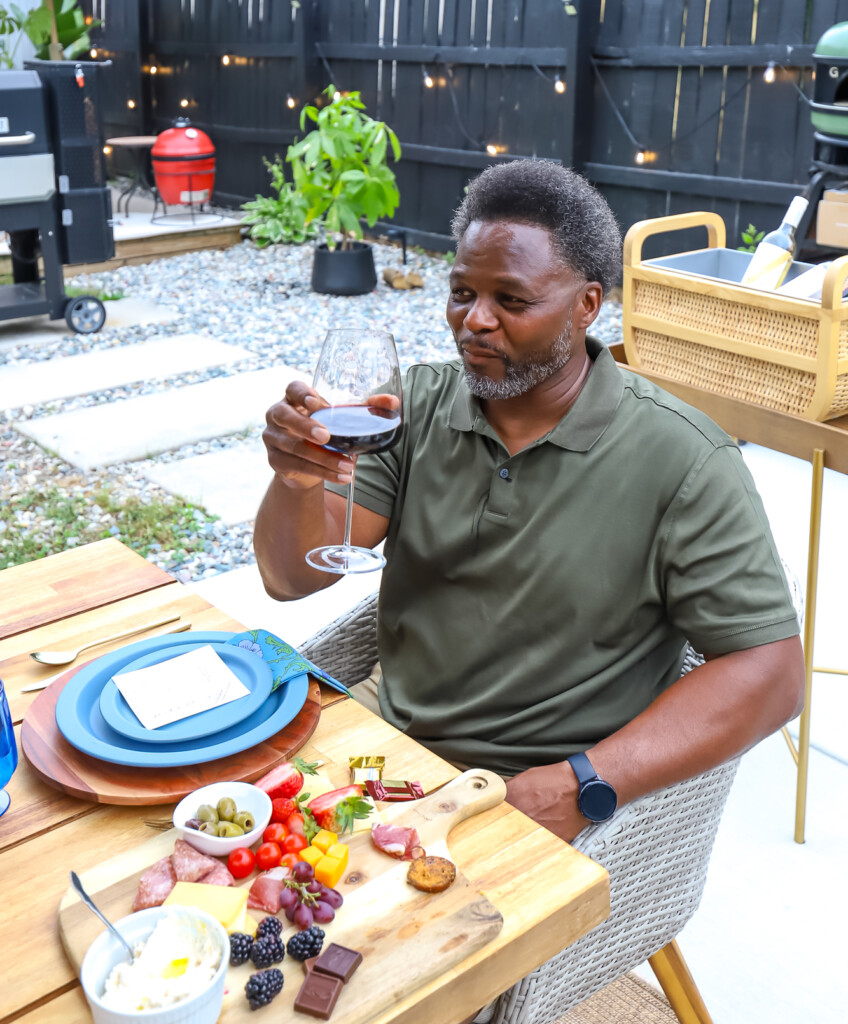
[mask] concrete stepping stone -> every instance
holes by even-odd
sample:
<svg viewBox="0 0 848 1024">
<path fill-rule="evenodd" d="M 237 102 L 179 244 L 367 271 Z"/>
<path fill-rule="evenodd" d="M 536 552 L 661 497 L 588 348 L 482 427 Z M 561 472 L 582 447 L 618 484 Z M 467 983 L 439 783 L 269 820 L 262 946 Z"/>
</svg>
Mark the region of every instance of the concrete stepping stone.
<svg viewBox="0 0 848 1024">
<path fill-rule="evenodd" d="M 207 381 L 150 395 L 16 423 L 16 429 L 78 468 L 89 469 L 118 462 L 140 459 L 178 448 L 185 444 L 236 433 L 264 424 L 266 409 L 282 397 L 288 384 L 296 378 L 311 383 L 311 376 L 286 366 L 275 367 Z"/>
<path fill-rule="evenodd" d="M 0 352 L 23 345 L 28 347 L 56 342 L 59 338 L 73 334 L 64 319 L 50 320 L 44 315 L 0 321 Z M 171 308 L 140 297 L 127 297 L 122 299 L 105 301 L 106 321 L 104 329 L 125 327 L 151 323 L 164 323 L 177 318 L 182 314 Z"/>
<path fill-rule="evenodd" d="M 254 519 L 261 500 L 271 480 L 272 472 L 268 464 L 265 447 L 258 438 L 223 450 L 166 463 L 151 462 L 142 468 L 143 475 L 170 493 L 202 506 L 210 513 L 217 515 L 228 526 Z"/>
<path fill-rule="evenodd" d="M 251 353 L 247 350 L 196 334 L 188 334 L 161 338 L 109 349 L 95 350 L 83 354 L 27 364 L 0 367 L 0 410 L 38 404 L 53 399 L 80 395 L 152 378 L 164 378 L 172 375 L 229 363 L 249 357 Z"/>
</svg>

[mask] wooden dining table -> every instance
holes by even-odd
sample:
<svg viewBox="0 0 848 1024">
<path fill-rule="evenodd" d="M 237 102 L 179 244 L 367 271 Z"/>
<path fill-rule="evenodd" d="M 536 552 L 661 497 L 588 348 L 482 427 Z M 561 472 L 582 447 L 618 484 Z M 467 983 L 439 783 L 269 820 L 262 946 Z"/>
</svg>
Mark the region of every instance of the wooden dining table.
<svg viewBox="0 0 848 1024">
<path fill-rule="evenodd" d="M 504 802 L 456 826 L 447 843 L 459 871 L 500 911 L 505 924 L 494 939 L 433 980 L 406 994 L 395 1006 L 373 1017 L 373 1024 L 447 1024 L 458 1023 L 601 922 L 609 913 L 609 879 L 604 869 Z M 75 971 L 63 949 L 56 916 L 72 869 L 83 875 L 105 860 L 134 849 L 157 834 L 144 822 L 169 816 L 174 805 L 143 807 L 97 803 L 73 797 L 45 782 L 23 755 L 8 788 L 12 805 L 0 822 L 0 936 L 4 981 L 0 989 L 0 1024 L 71 1024 L 92 1019 Z M 70 648 L 174 613 L 191 622 L 193 630 L 240 631 L 247 628 L 113 538 L 0 572 L 0 678 L 4 682 L 20 747 L 21 724 L 38 693 L 22 689 L 58 672 L 29 658 L 33 650 Z M 333 784 L 348 783 L 348 754 L 378 753 L 419 782 L 428 794 L 458 776 L 457 770 L 348 698 L 322 686 L 320 720 L 299 756 L 322 760 Z M 100 646 L 84 657 L 95 657 L 139 638 Z"/>
</svg>

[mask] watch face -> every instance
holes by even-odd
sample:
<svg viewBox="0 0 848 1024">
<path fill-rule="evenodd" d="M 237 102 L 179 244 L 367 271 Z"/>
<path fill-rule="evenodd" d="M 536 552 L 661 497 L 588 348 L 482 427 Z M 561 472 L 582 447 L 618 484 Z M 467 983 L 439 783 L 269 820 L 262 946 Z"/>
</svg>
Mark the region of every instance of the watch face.
<svg viewBox="0 0 848 1024">
<path fill-rule="evenodd" d="M 608 819 L 615 812 L 617 805 L 617 797 L 614 789 L 609 783 L 596 779 L 587 783 L 581 788 L 578 802 L 581 813 L 590 820 L 598 822 Z"/>
</svg>

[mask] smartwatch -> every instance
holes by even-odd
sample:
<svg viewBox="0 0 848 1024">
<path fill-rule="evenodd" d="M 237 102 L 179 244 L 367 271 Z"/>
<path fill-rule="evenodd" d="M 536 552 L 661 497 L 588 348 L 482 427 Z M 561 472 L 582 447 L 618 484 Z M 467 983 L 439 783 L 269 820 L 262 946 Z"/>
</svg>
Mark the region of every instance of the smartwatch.
<svg viewBox="0 0 848 1024">
<path fill-rule="evenodd" d="M 594 822 L 602 822 L 611 818 L 617 808 L 617 795 L 612 785 L 599 777 L 585 753 L 579 753 L 566 758 L 576 776 L 579 786 L 577 800 L 578 808 L 584 817 Z"/>
</svg>

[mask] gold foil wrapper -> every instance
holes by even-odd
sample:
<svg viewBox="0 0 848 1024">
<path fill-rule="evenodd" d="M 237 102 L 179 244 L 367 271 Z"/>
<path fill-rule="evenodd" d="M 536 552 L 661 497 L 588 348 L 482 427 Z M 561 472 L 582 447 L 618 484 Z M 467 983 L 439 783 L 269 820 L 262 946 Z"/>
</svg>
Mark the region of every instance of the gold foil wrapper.
<svg viewBox="0 0 848 1024">
<path fill-rule="evenodd" d="M 349 757 L 349 763 L 350 777 L 351 783 L 363 785 L 370 780 L 380 780 L 385 766 L 385 757 L 377 755 L 367 756 Z"/>
</svg>

